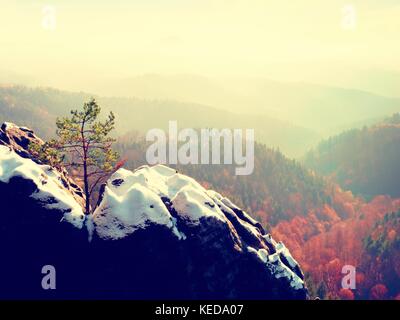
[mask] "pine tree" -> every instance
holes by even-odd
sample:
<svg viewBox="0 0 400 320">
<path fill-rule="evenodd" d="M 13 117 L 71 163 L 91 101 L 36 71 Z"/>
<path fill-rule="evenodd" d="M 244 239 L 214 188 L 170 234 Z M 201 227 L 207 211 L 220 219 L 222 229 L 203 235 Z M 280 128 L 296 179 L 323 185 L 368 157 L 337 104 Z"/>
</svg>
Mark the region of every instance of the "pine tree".
<svg viewBox="0 0 400 320">
<path fill-rule="evenodd" d="M 37 158 L 43 162 L 59 168 L 63 166 L 68 168 L 70 172 L 74 172 L 76 177 L 82 180 L 86 199 L 85 212 L 87 215 L 91 213 L 91 199 L 98 185 L 114 171 L 114 166 L 117 160 L 118 155 L 112 148 L 112 144 L 116 140 L 108 136 L 115 126 L 115 116 L 111 111 L 104 122 L 97 121 L 98 116 L 100 115 L 101 109 L 94 98 L 83 104 L 83 110 L 71 110 L 71 117 L 58 118 L 56 122 L 58 139 L 54 139 L 47 142 L 42 145 L 32 145 L 31 148 Z"/>
</svg>

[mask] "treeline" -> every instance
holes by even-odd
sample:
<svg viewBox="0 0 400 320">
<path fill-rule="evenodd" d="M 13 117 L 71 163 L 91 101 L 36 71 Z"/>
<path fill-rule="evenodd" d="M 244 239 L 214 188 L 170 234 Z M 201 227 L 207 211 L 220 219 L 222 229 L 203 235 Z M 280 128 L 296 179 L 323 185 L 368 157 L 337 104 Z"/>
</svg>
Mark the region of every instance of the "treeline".
<svg viewBox="0 0 400 320">
<path fill-rule="evenodd" d="M 330 176 L 344 188 L 350 190 L 355 194 L 360 195 L 369 200 L 378 195 L 389 195 L 393 197 L 400 197 L 400 181 L 399 177 L 400 167 L 400 114 L 394 114 L 392 117 L 374 126 L 351 130 L 321 142 L 316 149 L 309 152 L 304 159 L 304 164 L 318 173 L 324 175 Z"/>
<path fill-rule="evenodd" d="M 389 297 L 400 299 L 400 211 L 387 213 L 384 218 L 376 222 L 373 229 L 368 236 L 364 238 L 364 246 L 368 254 L 362 266 L 380 287 L 375 288 L 375 294 L 380 294 L 382 298 L 391 298 Z"/>
</svg>

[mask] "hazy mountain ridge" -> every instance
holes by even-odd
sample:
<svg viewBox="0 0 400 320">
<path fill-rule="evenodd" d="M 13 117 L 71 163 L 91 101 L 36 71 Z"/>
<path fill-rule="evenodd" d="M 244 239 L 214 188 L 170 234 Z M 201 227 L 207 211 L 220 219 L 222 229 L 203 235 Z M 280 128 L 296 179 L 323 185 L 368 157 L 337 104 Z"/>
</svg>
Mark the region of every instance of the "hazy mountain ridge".
<svg viewBox="0 0 400 320">
<path fill-rule="evenodd" d="M 396 114 L 374 125 L 360 129 L 355 129 L 347 131 L 323 141 L 313 150 L 308 153 L 304 159 L 304 164 L 308 167 L 323 175 L 329 175 L 344 188 L 348 189 L 369 199 L 377 195 L 384 194 L 394 197 L 400 197 L 400 182 L 398 178 L 400 152 L 400 114 Z"/>
<path fill-rule="evenodd" d="M 286 82 L 254 77 L 232 77 L 214 78 L 187 74 L 183 75 L 169 75 L 148 74 L 124 79 L 115 83 L 108 82 L 95 91 L 122 96 L 133 96 L 147 98 L 169 99 L 196 103 L 214 106 L 228 111 L 243 112 L 244 108 L 247 113 L 262 114 L 298 125 L 326 135 L 339 132 L 341 127 L 348 127 L 353 123 L 383 116 L 400 110 L 400 98 L 383 96 L 358 89 L 339 87 L 301 82 Z"/>
<path fill-rule="evenodd" d="M 167 129 L 169 120 L 177 120 L 180 129 L 189 127 L 194 128 L 222 128 L 255 129 L 256 140 L 265 143 L 270 146 L 279 147 L 284 151 L 292 155 L 299 155 L 319 139 L 318 135 L 313 131 L 271 118 L 265 115 L 240 114 L 226 111 L 211 107 L 188 102 L 180 102 L 169 100 L 145 100 L 136 98 L 104 97 L 95 97 L 105 112 L 113 111 L 117 117 L 116 134 L 120 135 L 133 130 L 144 132 L 150 129 L 157 128 Z M 19 86 L 7 86 L 0 89 L 0 119 L 17 122 L 32 128 L 45 137 L 51 136 L 54 132 L 53 126 L 56 117 L 68 114 L 71 109 L 79 108 L 91 95 L 87 93 L 79 93 L 69 92 L 48 88 L 30 88 Z M 302 139 L 303 143 L 299 144 L 297 139 Z"/>
</svg>

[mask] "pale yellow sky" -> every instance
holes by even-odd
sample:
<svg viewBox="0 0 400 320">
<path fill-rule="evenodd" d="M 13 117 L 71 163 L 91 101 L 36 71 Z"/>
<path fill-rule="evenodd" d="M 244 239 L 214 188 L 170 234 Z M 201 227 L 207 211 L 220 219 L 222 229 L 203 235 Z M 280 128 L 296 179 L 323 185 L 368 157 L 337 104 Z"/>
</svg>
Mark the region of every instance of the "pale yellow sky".
<svg viewBox="0 0 400 320">
<path fill-rule="evenodd" d="M 336 66 L 344 68 L 380 69 L 400 73 L 400 0 L 356 0 L 352 1 L 324 0 L 143 0 L 86 1 L 70 0 L 0 0 L 0 69 L 33 77 L 47 84 L 68 87 L 96 79 L 126 77 L 146 73 L 191 73 L 205 75 L 237 75 L 258 76 L 318 82 L 321 70 L 335 70 Z M 342 25 L 346 15 L 348 23 L 352 8 L 356 11 L 354 24 Z M 55 20 L 51 20 L 51 12 L 55 9 Z"/>
</svg>

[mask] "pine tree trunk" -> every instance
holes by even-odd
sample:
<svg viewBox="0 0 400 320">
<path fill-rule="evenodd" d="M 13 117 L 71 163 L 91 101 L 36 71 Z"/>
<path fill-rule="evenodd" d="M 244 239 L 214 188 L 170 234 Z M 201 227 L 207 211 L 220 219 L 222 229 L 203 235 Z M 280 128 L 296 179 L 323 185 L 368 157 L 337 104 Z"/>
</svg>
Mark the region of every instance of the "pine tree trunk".
<svg viewBox="0 0 400 320">
<path fill-rule="evenodd" d="M 85 214 L 88 215 L 90 214 L 90 198 L 89 185 L 87 167 L 87 147 L 84 134 L 85 121 L 82 122 L 81 133 L 82 140 L 83 154 L 83 168 L 84 172 L 83 176 L 84 180 L 85 203 Z"/>
<path fill-rule="evenodd" d="M 89 187 L 87 171 L 87 167 L 86 154 L 85 155 L 84 164 L 83 169 L 84 167 L 84 182 L 85 200 L 85 214 L 88 215 L 90 214 L 90 198 Z"/>
</svg>

